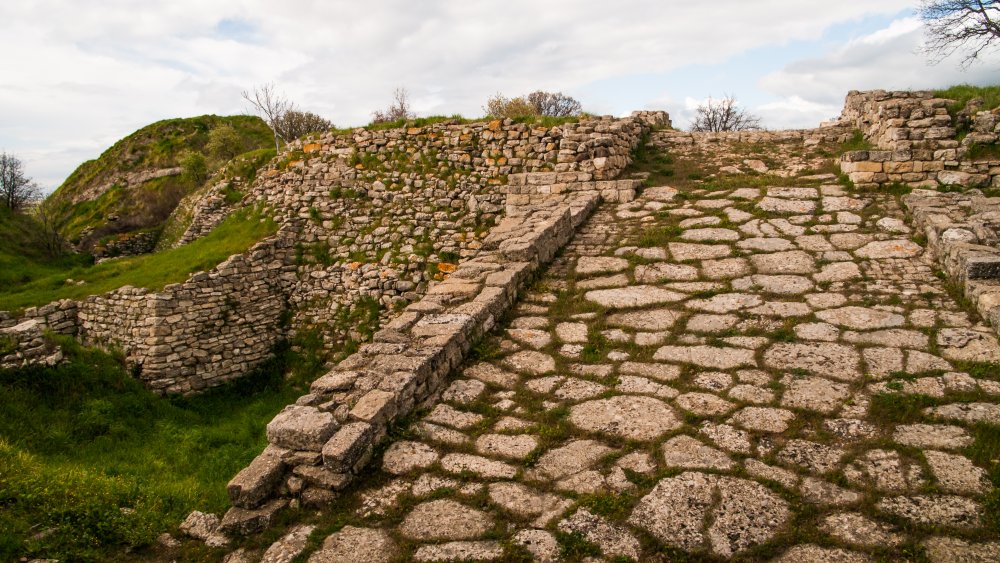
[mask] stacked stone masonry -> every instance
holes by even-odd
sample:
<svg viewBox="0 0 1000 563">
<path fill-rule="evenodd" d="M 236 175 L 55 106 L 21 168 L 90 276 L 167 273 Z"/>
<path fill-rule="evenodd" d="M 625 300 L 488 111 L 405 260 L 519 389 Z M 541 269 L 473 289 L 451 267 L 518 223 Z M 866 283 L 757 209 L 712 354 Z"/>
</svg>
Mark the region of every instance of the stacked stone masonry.
<svg viewBox="0 0 1000 563">
<path fill-rule="evenodd" d="M 970 132 L 958 141 L 954 118 L 947 112 L 950 100 L 935 98 L 932 92 L 890 92 L 877 90 L 866 92 L 851 91 L 847 96 L 840 123 L 858 129 L 875 149 L 846 152 L 841 159 L 841 170 L 859 187 L 877 187 L 892 183 L 902 183 L 917 187 L 934 187 L 940 184 L 951 185 L 1000 187 L 1000 158 L 971 158 L 973 146 L 996 145 L 1000 131 L 1000 111 L 981 111 L 960 115 L 955 119 L 965 119 Z"/>
<path fill-rule="evenodd" d="M 191 225 L 182 240 L 194 240 L 239 207 L 254 206 L 268 210 L 280 227 L 278 234 L 211 270 L 157 292 L 127 287 L 99 296 L 29 309 L 17 317 L 7 314 L 0 327 L 8 329 L 35 318 L 34 336 L 9 337 L 0 357 L 5 366 L 51 360 L 53 343 L 43 338 L 46 331 L 74 336 L 84 342 L 120 348 L 148 386 L 163 393 L 191 393 L 240 377 L 269 356 L 276 342 L 305 329 L 321 329 L 327 350 L 336 350 L 345 338 L 337 320 L 365 297 L 380 303 L 383 322 L 433 288 L 461 263 L 475 258 L 484 247 L 492 226 L 505 217 L 509 176 L 516 187 L 527 173 L 555 174 L 559 179 L 555 194 L 511 194 L 511 203 L 551 204 L 602 194 L 613 199 L 633 196 L 636 182 L 613 180 L 629 162 L 629 156 L 649 127 L 670 125 L 663 112 L 642 112 L 629 119 L 598 118 L 549 128 L 503 121 L 470 124 L 440 123 L 422 127 L 323 135 L 318 139 L 295 142 L 258 175 L 239 205 L 224 206 L 223 183 L 213 187 L 194 205 Z M 287 315 L 293 319 L 287 327 L 278 322 Z"/>
<path fill-rule="evenodd" d="M 925 236 L 928 252 L 953 283 L 957 285 L 985 319 L 1000 333 L 1000 198 L 985 198 L 979 190 L 951 193 L 917 189 L 901 198 L 912 218 L 914 227 Z"/>
</svg>

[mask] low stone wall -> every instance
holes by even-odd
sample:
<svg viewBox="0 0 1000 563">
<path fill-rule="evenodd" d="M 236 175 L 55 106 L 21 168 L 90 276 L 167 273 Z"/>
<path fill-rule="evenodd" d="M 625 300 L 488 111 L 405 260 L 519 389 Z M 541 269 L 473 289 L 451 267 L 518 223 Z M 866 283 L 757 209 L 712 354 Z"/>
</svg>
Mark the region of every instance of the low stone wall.
<svg viewBox="0 0 1000 563">
<path fill-rule="evenodd" d="M 902 202 L 912 217 L 915 228 L 926 236 L 928 253 L 948 276 L 953 283 L 957 284 L 982 316 L 1000 333 L 1000 198 L 986 198 L 977 189 L 958 193 L 943 193 L 936 191 L 918 189 L 902 197 Z"/>
<path fill-rule="evenodd" d="M 850 151 L 843 155 L 840 163 L 841 169 L 859 188 L 877 188 L 888 183 L 898 182 L 918 187 L 933 187 L 939 185 L 987 186 L 1000 187 L 1000 158 L 973 158 L 975 146 L 996 145 L 1000 131 L 1000 115 L 989 111 L 969 112 L 963 116 L 970 131 L 959 142 L 954 121 L 947 108 L 951 100 L 935 98 L 931 91 L 891 92 L 877 90 L 868 92 L 853 91 L 848 94 L 840 122 L 861 131 L 865 139 L 875 146 L 873 150 Z"/>
<path fill-rule="evenodd" d="M 40 329 L 76 336 L 85 342 L 119 348 L 149 387 L 163 393 L 191 393 L 242 376 L 268 356 L 277 340 L 307 329 L 338 333 L 338 318 L 365 297 L 380 302 L 384 322 L 446 278 L 488 248 L 493 225 L 521 203 L 543 206 L 600 195 L 619 201 L 634 195 L 636 181 L 611 181 L 630 161 L 630 154 L 652 125 L 670 124 L 665 112 L 645 112 L 626 119 L 602 118 L 550 128 L 500 121 L 471 124 L 436 124 L 425 127 L 377 131 L 359 130 L 349 135 L 324 135 L 316 142 L 295 142 L 258 175 L 240 205 L 260 205 L 281 225 L 278 234 L 212 269 L 156 292 L 127 287 L 83 300 L 30 309 L 17 319 L 0 313 L 0 327 L 11 327 L 29 319 L 40 319 Z M 220 187 L 212 190 L 192 212 L 208 225 L 222 220 Z M 530 181 L 524 172 L 551 174 L 571 180 L 550 185 L 550 176 Z M 335 350 L 343 341 L 330 337 L 323 340 L 327 350 Z M 278 325 L 281 318 L 292 319 L 288 327 Z M 507 186 L 510 175 L 519 194 Z"/>
<path fill-rule="evenodd" d="M 9 327 L 0 328 L 0 368 L 19 368 L 32 364 L 53 365 L 62 361 L 63 357 L 62 351 L 46 332 L 44 323 L 38 320 L 31 319 Z"/>
<path fill-rule="evenodd" d="M 509 205 L 507 215 L 486 238 L 480 255 L 462 263 L 447 280 L 434 286 L 421 300 L 412 304 L 375 336 L 373 341 L 312 384 L 311 392 L 278 414 L 267 427 L 269 446 L 229 483 L 228 491 L 234 507 L 227 512 L 220 529 L 226 533 L 252 533 L 269 525 L 275 513 L 291 502 L 317 506 L 330 503 L 367 463 L 375 446 L 384 436 L 390 424 L 421 406 L 432 404 L 446 384 L 449 373 L 461 364 L 470 348 L 513 306 L 524 283 L 556 254 L 600 201 L 600 183 L 580 184 L 580 190 L 560 192 L 528 205 Z M 518 184 L 538 187 L 540 193 L 548 176 L 528 177 Z"/>
<path fill-rule="evenodd" d="M 99 260 L 123 256 L 134 256 L 153 252 L 160 234 L 155 231 L 145 231 L 117 235 L 96 246 L 93 251 L 94 256 Z"/>
</svg>

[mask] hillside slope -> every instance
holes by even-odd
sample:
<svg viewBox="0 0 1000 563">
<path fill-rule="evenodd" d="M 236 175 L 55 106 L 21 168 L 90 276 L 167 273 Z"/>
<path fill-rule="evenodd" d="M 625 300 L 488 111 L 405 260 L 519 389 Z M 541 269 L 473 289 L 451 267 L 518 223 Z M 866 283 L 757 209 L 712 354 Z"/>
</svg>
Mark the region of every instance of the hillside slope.
<svg viewBox="0 0 1000 563">
<path fill-rule="evenodd" d="M 31 216 L 13 212 L 0 205 L 0 286 L 7 288 L 23 285 L 44 277 L 82 265 L 89 261 L 89 257 L 67 253 L 58 248 L 47 244 L 41 225 Z"/>
<path fill-rule="evenodd" d="M 43 204 L 56 214 L 62 234 L 81 249 L 89 251 L 104 238 L 116 234 L 158 229 L 183 197 L 202 186 L 206 179 L 233 157 L 244 152 L 270 147 L 273 142 L 270 129 L 258 117 L 205 115 L 199 117 L 165 120 L 148 125 L 116 143 L 98 158 L 81 164 Z"/>
</svg>

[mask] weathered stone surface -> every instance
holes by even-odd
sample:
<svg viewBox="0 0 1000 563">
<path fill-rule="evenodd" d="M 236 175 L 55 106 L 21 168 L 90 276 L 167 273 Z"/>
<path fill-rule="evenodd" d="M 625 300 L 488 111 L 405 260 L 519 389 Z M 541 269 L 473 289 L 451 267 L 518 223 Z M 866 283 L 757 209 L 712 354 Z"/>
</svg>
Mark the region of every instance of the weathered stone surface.
<svg viewBox="0 0 1000 563">
<path fill-rule="evenodd" d="M 439 457 L 438 452 L 431 446 L 418 442 L 401 441 L 393 443 L 386 451 L 383 458 L 383 471 L 397 475 L 405 474 L 415 469 L 421 469 L 436 463 Z"/>
<path fill-rule="evenodd" d="M 873 241 L 853 252 L 858 258 L 870 259 L 907 258 L 917 256 L 922 253 L 923 250 L 921 246 L 911 241 L 904 239 L 895 239 L 897 240 L 877 241 Z"/>
<path fill-rule="evenodd" d="M 305 550 L 309 536 L 317 526 L 311 525 L 301 525 L 294 527 L 266 550 L 260 560 L 260 563 L 289 563 Z"/>
<path fill-rule="evenodd" d="M 574 440 L 558 448 L 551 449 L 540 457 L 531 474 L 535 478 L 554 480 L 563 478 L 590 467 L 595 462 L 612 451 L 610 448 L 594 440 Z"/>
<path fill-rule="evenodd" d="M 728 557 L 769 540 L 786 522 L 790 514 L 786 502 L 759 484 L 742 479 L 718 476 L 695 472 L 687 472 L 675 477 L 661 480 L 651 492 L 640 500 L 629 518 L 629 523 L 647 531 L 665 544 L 694 552 L 707 547 L 715 554 Z M 722 500 L 715 504 L 716 494 Z M 713 523 L 705 528 L 706 520 Z"/>
<path fill-rule="evenodd" d="M 481 454 L 516 459 L 524 459 L 538 447 L 538 440 L 533 436 L 522 434 L 518 435 L 486 434 L 479 437 L 476 441 L 476 448 Z"/>
<path fill-rule="evenodd" d="M 733 348 L 725 348 L 710 346 L 665 346 L 658 349 L 654 356 L 654 360 L 692 364 L 713 369 L 731 369 L 744 366 L 756 366 L 756 360 L 752 350 Z"/>
<path fill-rule="evenodd" d="M 457 540 L 474 539 L 484 534 L 492 525 L 492 520 L 487 514 L 451 500 L 436 500 L 418 504 L 406 517 L 399 527 L 399 532 L 407 538 L 424 541 L 435 540 Z"/>
<path fill-rule="evenodd" d="M 679 301 L 687 298 L 685 294 L 646 285 L 639 285 L 629 287 L 588 291 L 585 295 L 586 299 L 605 307 L 615 309 L 642 307 Z"/>
<path fill-rule="evenodd" d="M 713 245 L 686 243 L 669 243 L 668 247 L 674 260 L 681 262 L 691 260 L 706 260 L 723 258 L 731 255 L 732 249 L 726 245 Z"/>
<path fill-rule="evenodd" d="M 477 399 L 484 393 L 486 388 L 484 383 L 477 380 L 467 379 L 455 380 L 442 395 L 442 401 L 460 404 L 467 404 L 473 402 Z"/>
<path fill-rule="evenodd" d="M 203 541 L 210 547 L 219 547 L 227 545 L 230 541 L 219 531 L 220 523 L 220 519 L 216 515 L 199 511 L 192 511 L 179 526 L 180 531 L 193 538 Z"/>
<path fill-rule="evenodd" d="M 521 351 L 504 358 L 504 364 L 514 370 L 535 375 L 543 375 L 555 370 L 555 361 L 550 355 L 535 351 Z"/>
<path fill-rule="evenodd" d="M 360 528 L 348 525 L 325 539 L 321 549 L 311 555 L 308 563 L 387 563 L 393 560 L 398 552 L 398 547 L 391 537 L 385 530 L 366 528 Z"/>
<path fill-rule="evenodd" d="M 810 544 L 794 546 L 772 562 L 774 563 L 869 563 L 872 559 L 865 554 L 840 548 L 825 548 Z"/>
<path fill-rule="evenodd" d="M 843 512 L 830 515 L 824 518 L 821 527 L 823 531 L 847 543 L 873 547 L 898 545 L 904 538 L 901 534 L 894 532 L 889 525 L 874 521 L 859 513 Z"/>
<path fill-rule="evenodd" d="M 577 533 L 581 535 L 588 541 L 597 545 L 607 557 L 618 557 L 638 559 L 641 547 L 638 539 L 624 528 L 610 523 L 600 516 L 591 513 L 586 508 L 580 508 L 569 518 L 561 521 L 558 526 L 561 531 Z"/>
<path fill-rule="evenodd" d="M 798 439 L 788 441 L 777 457 L 782 463 L 799 466 L 816 473 L 827 473 L 837 468 L 838 464 L 846 453 L 841 449 L 814 442 Z"/>
<path fill-rule="evenodd" d="M 291 405 L 282 410 L 267 426 L 268 441 L 273 444 L 290 449 L 299 450 L 320 451 L 339 426 L 332 414 L 320 411 L 314 407 Z"/>
<path fill-rule="evenodd" d="M 802 369 L 820 375 L 846 381 L 857 379 L 861 375 L 858 368 L 860 361 L 860 356 L 855 349 L 841 344 L 831 343 L 778 343 L 771 346 L 764 354 L 764 363 L 769 367 L 777 369 Z"/>
<path fill-rule="evenodd" d="M 632 440 L 652 440 L 677 427 L 681 424 L 671 408 L 661 400 L 642 396 L 618 396 L 613 398 L 585 402 L 570 408 L 569 421 L 576 426 L 587 431 L 604 433 Z"/>
<path fill-rule="evenodd" d="M 288 501 L 284 499 L 275 499 L 256 509 L 248 509 L 237 507 L 230 508 L 221 521 L 219 531 L 225 534 L 246 535 L 255 533 L 270 527 L 277 514 L 288 505 Z"/>
<path fill-rule="evenodd" d="M 227 485 L 227 493 L 233 505 L 248 508 L 256 507 L 268 497 L 279 483 L 285 472 L 286 466 L 279 454 L 271 448 L 267 448 L 233 478 Z"/>
<path fill-rule="evenodd" d="M 678 396 L 675 400 L 678 406 L 687 411 L 698 416 L 714 416 L 728 413 L 735 408 L 735 404 L 708 393 L 686 393 Z"/>
<path fill-rule="evenodd" d="M 784 432 L 795 417 L 793 412 L 783 409 L 759 407 L 746 407 L 733 415 L 730 420 L 734 424 L 753 431 L 772 433 L 779 433 Z"/>
<path fill-rule="evenodd" d="M 432 545 L 426 545 L 419 547 L 412 558 L 416 561 L 490 561 L 502 558 L 504 551 L 502 545 L 495 541 L 455 541 Z"/>
<path fill-rule="evenodd" d="M 963 428 L 956 426 L 923 424 L 897 425 L 892 438 L 898 443 L 908 446 L 919 448 L 952 449 L 960 449 L 972 444 L 973 440 Z"/>
<path fill-rule="evenodd" d="M 524 485 L 515 483 L 494 483 L 489 485 L 488 492 L 491 501 L 507 511 L 523 517 L 534 518 L 533 525 L 543 527 L 556 518 L 572 506 L 572 501 L 553 494 L 538 492 Z"/>
<path fill-rule="evenodd" d="M 669 468 L 728 470 L 735 466 L 734 462 L 723 452 L 704 444 L 696 439 L 689 436 L 681 435 L 668 440 L 662 447 L 664 463 Z"/>
<path fill-rule="evenodd" d="M 919 495 L 914 497 L 901 496 L 884 498 L 876 503 L 876 507 L 880 510 L 921 524 L 962 528 L 972 528 L 980 526 L 981 508 L 977 502 L 964 497 L 944 495 Z"/>
<path fill-rule="evenodd" d="M 615 273 L 623 271 L 629 267 L 629 263 L 626 259 L 615 257 L 597 256 L 599 257 L 582 256 L 577 261 L 575 270 L 577 274 L 584 275 Z"/>
<path fill-rule="evenodd" d="M 558 560 L 561 552 L 559 544 L 553 534 L 544 530 L 534 529 L 526 529 L 518 532 L 513 538 L 513 542 L 527 550 L 533 556 L 535 560 L 541 563 L 553 563 Z"/>
<path fill-rule="evenodd" d="M 456 409 L 448 405 L 442 404 L 438 404 L 424 419 L 425 421 L 452 427 L 459 429 L 467 429 L 478 424 L 483 420 L 483 416 L 479 414 Z"/>
<path fill-rule="evenodd" d="M 923 543 L 928 557 L 932 563 L 949 563 L 953 562 L 970 563 L 991 563 L 1000 560 L 1000 541 L 995 541 L 979 543 L 970 543 L 957 538 L 943 537 L 933 537 Z"/>
<path fill-rule="evenodd" d="M 1000 424 L 1000 405 L 991 403 L 977 402 L 972 403 L 954 403 L 936 407 L 929 407 L 923 411 L 926 415 L 947 420 L 955 420 L 970 423 L 984 422 L 996 425 Z"/>
<path fill-rule="evenodd" d="M 759 274 L 810 274 L 816 271 L 815 262 L 812 256 L 805 251 L 796 251 L 780 252 L 769 254 L 758 254 L 750 257 L 751 262 Z"/>
<path fill-rule="evenodd" d="M 972 495 L 984 494 L 992 488 L 986 471 L 974 465 L 969 459 L 964 456 L 926 449 L 924 456 L 932 473 L 943 491 L 953 493 Z"/>
<path fill-rule="evenodd" d="M 896 327 L 901 326 L 905 321 L 902 315 L 865 307 L 850 306 L 834 309 L 829 309 L 817 312 L 816 315 L 819 319 L 834 325 L 860 330 L 867 330 Z"/>
<path fill-rule="evenodd" d="M 441 459 L 441 468 L 451 473 L 460 474 L 467 471 L 486 479 L 507 479 L 514 478 L 518 470 L 513 466 L 506 463 L 475 455 L 456 453 L 449 453 Z"/>
<path fill-rule="evenodd" d="M 622 313 L 618 313 L 611 315 L 607 318 L 607 323 L 612 326 L 617 326 L 630 328 L 639 330 L 662 331 L 671 329 L 679 319 L 683 317 L 683 313 L 669 309 L 653 309 L 651 310 L 646 310 Z"/>
<path fill-rule="evenodd" d="M 814 377 L 794 378 L 787 386 L 782 396 L 781 405 L 788 408 L 797 408 L 830 414 L 836 411 L 850 394 L 849 386 L 842 383 L 836 383 L 823 378 Z"/>
</svg>

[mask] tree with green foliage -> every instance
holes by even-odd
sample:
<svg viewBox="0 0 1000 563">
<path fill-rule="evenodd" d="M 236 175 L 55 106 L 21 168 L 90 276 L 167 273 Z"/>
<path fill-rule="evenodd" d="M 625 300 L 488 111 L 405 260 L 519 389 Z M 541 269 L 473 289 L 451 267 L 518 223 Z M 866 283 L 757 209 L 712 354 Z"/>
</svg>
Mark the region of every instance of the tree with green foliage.
<svg viewBox="0 0 1000 563">
<path fill-rule="evenodd" d="M 227 162 L 236 156 L 245 152 L 243 140 L 235 128 L 228 124 L 223 124 L 210 130 L 208 134 L 208 140 L 204 148 L 208 154 L 220 161 Z"/>
<path fill-rule="evenodd" d="M 282 116 L 276 124 L 279 129 L 279 134 L 286 140 L 296 139 L 306 134 L 327 131 L 335 127 L 332 122 L 312 112 L 291 109 Z"/>
<path fill-rule="evenodd" d="M 9 209 L 16 212 L 22 211 L 28 205 L 40 199 L 40 190 L 36 182 L 26 175 L 22 161 L 14 155 L 3 151 L 0 155 L 0 203 Z"/>
<path fill-rule="evenodd" d="M 549 117 L 569 117 L 579 115 L 582 111 L 582 104 L 576 99 L 561 92 L 552 93 L 538 90 L 529 94 L 524 99 L 534 107 L 537 115 Z"/>
<path fill-rule="evenodd" d="M 190 150 L 186 150 L 179 155 L 179 163 L 182 169 L 182 177 L 194 184 L 201 184 L 207 177 L 207 165 L 205 157 L 201 153 Z"/>
<path fill-rule="evenodd" d="M 979 60 L 982 54 L 995 50 L 1000 43 L 1000 0 L 923 0 L 919 9 L 920 18 L 924 21 L 926 40 L 924 50 L 931 58 L 932 63 L 936 63 L 957 52 L 965 52 L 960 66 L 966 67 Z"/>
<path fill-rule="evenodd" d="M 494 119 L 530 117 L 540 115 L 537 106 L 524 97 L 509 98 L 498 92 L 497 94 L 489 98 L 483 108 L 487 116 Z"/>
</svg>

